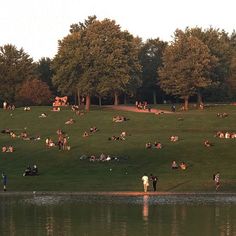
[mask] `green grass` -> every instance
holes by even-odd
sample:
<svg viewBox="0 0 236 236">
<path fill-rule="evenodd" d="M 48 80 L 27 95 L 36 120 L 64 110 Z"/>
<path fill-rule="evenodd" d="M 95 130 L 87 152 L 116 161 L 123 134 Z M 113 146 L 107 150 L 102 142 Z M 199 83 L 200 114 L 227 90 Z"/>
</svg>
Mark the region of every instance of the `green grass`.
<svg viewBox="0 0 236 236">
<path fill-rule="evenodd" d="M 213 173 L 217 171 L 221 172 L 222 186 L 221 191 L 236 192 L 236 139 L 220 139 L 213 137 L 218 130 L 227 131 L 236 131 L 236 106 L 226 105 L 209 107 L 202 111 L 193 109 L 188 112 L 177 112 L 173 114 L 158 115 L 108 110 L 95 108 L 83 116 L 77 116 L 71 111 L 65 108 L 60 112 L 51 112 L 49 107 L 32 107 L 31 112 L 26 112 L 19 108 L 12 112 L 0 110 L 0 129 L 10 128 L 18 134 L 25 129 L 30 136 L 41 135 L 41 141 L 25 141 L 18 138 L 14 139 L 5 134 L 0 134 L 0 147 L 12 144 L 17 150 L 13 153 L 0 153 L 0 171 L 6 172 L 8 176 L 8 189 L 12 191 L 133 191 L 142 191 L 142 185 L 141 178 L 144 173 L 152 173 L 159 176 L 158 191 L 214 191 L 214 184 L 212 180 Z M 51 136 L 56 142 L 57 136 L 56 131 L 60 128 L 68 134 L 71 151 L 60 151 L 56 148 L 45 149 L 45 138 Z M 102 153 L 113 155 L 127 158 L 117 162 L 99 163 L 101 162 L 92 163 L 86 160 L 80 160 L 80 155 L 100 155 Z M 23 177 L 24 168 L 28 165 L 38 164 L 40 176 L 30 177 Z M 170 167 L 173 159 L 178 162 L 185 161 L 189 166 L 186 171 L 177 170 L 173 171 Z M 165 147 L 160 150 L 153 149 L 145 150 L 145 143 L 149 141 L 153 143 L 158 139 Z M 129 135 L 125 141 L 109 141 L 108 137 L 119 134 L 125 130 Z M 100 131 L 87 138 L 82 137 L 83 132 L 93 126 L 94 124 Z M 112 117 L 118 114 L 126 116 L 130 120 L 122 123 L 112 123 Z M 215 144 L 210 148 L 205 148 L 202 143 L 206 138 Z M 170 135 L 178 135 L 180 140 L 174 144 L 169 141 Z M 215 115 L 219 112 L 226 112 L 230 115 L 226 118 L 219 118 Z M 76 119 L 76 123 L 69 126 L 63 123 L 70 118 Z M 37 118 L 43 112 L 47 113 L 48 117 L 44 119 Z M 163 110 L 166 106 L 157 106 Z"/>
</svg>

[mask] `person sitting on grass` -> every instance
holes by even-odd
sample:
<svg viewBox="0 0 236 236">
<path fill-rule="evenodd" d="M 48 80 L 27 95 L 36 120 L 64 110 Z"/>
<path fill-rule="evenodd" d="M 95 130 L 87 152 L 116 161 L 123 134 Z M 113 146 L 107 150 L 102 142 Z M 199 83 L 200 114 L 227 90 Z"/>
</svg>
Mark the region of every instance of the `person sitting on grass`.
<svg viewBox="0 0 236 236">
<path fill-rule="evenodd" d="M 145 148 L 148 149 L 152 148 L 152 145 L 149 141 L 147 144 L 146 142 Z"/>
<path fill-rule="evenodd" d="M 155 148 L 160 149 L 162 148 L 162 144 L 159 142 L 155 142 L 154 145 Z"/>
<path fill-rule="evenodd" d="M 83 137 L 88 137 L 89 135 L 87 131 L 86 130 L 83 134 Z"/>
<path fill-rule="evenodd" d="M 66 125 L 70 125 L 75 123 L 75 119 L 74 121 L 71 117 L 69 120 L 65 122 Z"/>
<path fill-rule="evenodd" d="M 39 117 L 40 118 L 46 118 L 47 117 L 46 113 L 42 113 Z"/>
<path fill-rule="evenodd" d="M 94 133 L 98 131 L 97 127 L 93 126 L 94 127 L 90 127 L 90 133 Z"/>
<path fill-rule="evenodd" d="M 32 170 L 32 175 L 38 175 L 38 168 L 34 163 Z"/>
<path fill-rule="evenodd" d="M 29 107 L 24 107 L 24 111 L 30 111 L 32 109 Z"/>
<path fill-rule="evenodd" d="M 174 169 L 178 169 L 178 165 L 175 160 L 172 162 L 171 168 Z"/>
<path fill-rule="evenodd" d="M 179 137 L 178 139 L 178 136 L 176 136 L 172 135 L 170 138 L 171 143 L 172 142 L 174 142 L 178 141 Z"/>
<path fill-rule="evenodd" d="M 12 130 L 10 133 L 10 137 L 12 138 L 16 138 L 17 136 Z"/>
<path fill-rule="evenodd" d="M 61 110 L 60 107 L 53 107 L 52 111 L 59 112 Z"/>
<path fill-rule="evenodd" d="M 55 147 L 56 145 L 50 137 L 48 140 L 48 147 L 50 148 L 51 147 Z"/>
<path fill-rule="evenodd" d="M 183 170 L 186 170 L 187 168 L 187 166 L 185 162 L 181 162 L 180 164 L 180 168 Z"/>
<path fill-rule="evenodd" d="M 214 145 L 208 141 L 210 140 L 205 140 L 204 143 L 205 148 L 206 147 L 210 147 Z"/>
<path fill-rule="evenodd" d="M 5 146 L 2 147 L 2 152 L 7 152 L 7 147 Z"/>
</svg>

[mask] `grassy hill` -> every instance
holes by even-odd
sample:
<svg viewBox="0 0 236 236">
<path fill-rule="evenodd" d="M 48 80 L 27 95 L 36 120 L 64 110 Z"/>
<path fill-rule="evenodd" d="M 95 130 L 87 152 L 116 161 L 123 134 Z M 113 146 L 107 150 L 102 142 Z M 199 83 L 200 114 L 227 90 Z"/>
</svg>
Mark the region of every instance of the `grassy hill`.
<svg viewBox="0 0 236 236">
<path fill-rule="evenodd" d="M 131 191 L 143 191 L 141 179 L 143 173 L 154 174 L 159 176 L 158 191 L 214 191 L 214 183 L 211 176 L 217 171 L 221 172 L 222 187 L 220 191 L 236 191 L 236 139 L 220 139 L 214 136 L 218 130 L 236 132 L 236 106 L 224 105 L 209 107 L 204 110 L 191 110 L 187 112 L 178 112 L 171 114 L 163 114 L 159 115 L 118 111 L 94 108 L 83 116 L 76 116 L 68 107 L 59 112 L 51 112 L 49 107 L 32 107 L 29 113 L 18 107 L 15 111 L 8 111 L 0 110 L 0 130 L 8 128 L 19 134 L 25 130 L 32 137 L 40 135 L 42 140 L 36 141 L 32 140 L 26 141 L 19 138 L 12 139 L 8 134 L 0 134 L 0 147 L 12 145 L 16 148 L 14 153 L 0 153 L 0 171 L 4 171 L 8 177 L 8 191 Z M 68 135 L 71 151 L 59 151 L 57 147 L 48 149 L 45 146 L 45 138 L 50 137 L 57 142 L 56 130 L 61 129 Z M 102 153 L 120 158 L 119 161 L 101 162 L 93 162 L 79 159 L 83 155 L 89 156 L 94 155 L 98 156 Z M 24 168 L 28 165 L 38 164 L 40 175 L 23 177 Z M 186 162 L 188 166 L 187 170 L 171 170 L 171 164 L 173 160 Z M 125 141 L 109 141 L 108 138 L 114 135 L 119 136 L 123 130 L 129 134 Z M 163 145 L 163 149 L 145 149 L 145 143 L 149 142 L 153 143 L 159 140 Z M 91 126 L 95 126 L 100 130 L 86 138 L 81 137 L 84 131 L 88 131 Z M 119 114 L 126 117 L 130 120 L 120 123 L 112 122 L 112 117 Z M 173 144 L 169 139 L 171 135 L 179 135 L 179 141 Z M 215 145 L 209 148 L 204 147 L 203 143 L 206 138 Z M 225 118 L 216 117 L 218 112 L 226 112 L 230 115 Z M 70 118 L 76 119 L 74 125 L 65 125 L 65 121 Z M 47 114 L 47 118 L 37 117 L 43 112 Z M 165 107 L 157 107 L 163 109 Z"/>
</svg>

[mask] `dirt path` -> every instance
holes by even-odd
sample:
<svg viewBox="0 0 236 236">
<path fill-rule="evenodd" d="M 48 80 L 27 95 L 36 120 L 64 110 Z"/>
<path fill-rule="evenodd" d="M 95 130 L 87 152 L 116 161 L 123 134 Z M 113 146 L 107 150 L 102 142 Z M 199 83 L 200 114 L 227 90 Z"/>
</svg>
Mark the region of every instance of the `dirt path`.
<svg viewBox="0 0 236 236">
<path fill-rule="evenodd" d="M 138 109 L 134 106 L 130 106 L 120 105 L 119 106 L 109 105 L 110 106 L 105 106 L 103 107 L 108 108 L 116 110 L 128 111 L 142 113 L 146 113 L 163 114 L 171 114 L 172 112 L 164 110 L 154 109 L 156 108 L 151 108 L 151 111 L 148 111 L 148 109 L 144 110 L 142 109 Z"/>
</svg>

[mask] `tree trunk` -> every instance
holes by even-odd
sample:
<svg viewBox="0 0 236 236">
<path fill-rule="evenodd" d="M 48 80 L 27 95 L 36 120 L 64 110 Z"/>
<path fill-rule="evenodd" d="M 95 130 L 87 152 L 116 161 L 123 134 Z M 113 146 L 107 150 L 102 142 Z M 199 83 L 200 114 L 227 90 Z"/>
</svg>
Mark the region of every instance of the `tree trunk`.
<svg viewBox="0 0 236 236">
<path fill-rule="evenodd" d="M 79 89 L 77 89 L 77 93 L 78 105 L 79 107 L 81 104 L 80 93 Z"/>
<path fill-rule="evenodd" d="M 184 110 L 187 111 L 188 109 L 188 104 L 189 96 L 185 96 L 184 99 Z"/>
<path fill-rule="evenodd" d="M 124 95 L 124 103 L 126 106 L 127 102 L 127 97 L 125 93 Z"/>
<path fill-rule="evenodd" d="M 157 91 L 153 90 L 153 104 L 156 105 L 157 104 L 156 97 L 156 92 Z"/>
<path fill-rule="evenodd" d="M 98 97 L 99 101 L 99 107 L 103 106 L 102 105 L 102 97 L 100 96 Z"/>
<path fill-rule="evenodd" d="M 90 103 L 91 105 L 90 97 L 88 94 L 86 97 L 86 103 L 85 110 L 88 111 L 90 110 Z"/>
<path fill-rule="evenodd" d="M 199 105 L 203 103 L 202 100 L 202 96 L 200 92 L 198 92 L 197 95 L 197 100 L 198 106 L 201 106 Z"/>
<path fill-rule="evenodd" d="M 119 100 L 118 95 L 115 91 L 114 98 L 114 105 L 117 106 L 119 105 Z"/>
</svg>

